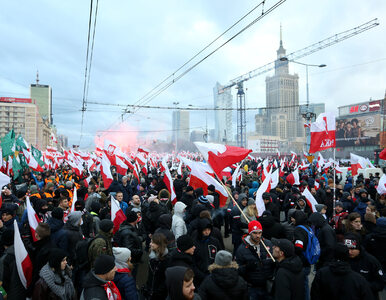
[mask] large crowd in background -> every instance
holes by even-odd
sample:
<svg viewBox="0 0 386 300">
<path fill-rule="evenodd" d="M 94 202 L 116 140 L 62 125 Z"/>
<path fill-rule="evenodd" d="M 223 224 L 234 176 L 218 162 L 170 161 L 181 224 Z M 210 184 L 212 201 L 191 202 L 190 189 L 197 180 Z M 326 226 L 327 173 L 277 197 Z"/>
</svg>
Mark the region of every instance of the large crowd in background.
<svg viewBox="0 0 386 300">
<path fill-rule="evenodd" d="M 93 171 L 89 184 L 84 180 L 89 174 L 79 177 L 68 166 L 62 165 L 58 169 L 39 173 L 26 170 L 20 178 L 1 188 L 2 199 L 0 229 L 1 254 L 0 265 L 1 296 L 5 299 L 209 299 L 378 299 L 385 285 L 386 255 L 386 195 L 379 195 L 376 188 L 380 178 L 378 173 L 370 174 L 369 179 L 360 175 L 354 180 L 349 173 L 345 179 L 338 175 L 334 181 L 332 170 L 319 173 L 314 164 L 300 173 L 300 185 L 291 185 L 282 176 L 277 187 L 262 195 L 266 211 L 259 217 L 255 197 L 261 182 L 261 172 L 258 168 L 258 161 L 246 160 L 242 178 L 234 187 L 231 180 L 224 179 L 224 183 L 230 194 L 224 207 L 220 207 L 219 195 L 213 186 L 195 189 L 189 186 L 189 169 L 183 168 L 182 176 L 172 171 L 173 181 L 177 202 L 173 204 L 162 174 L 154 167 L 146 175 L 142 173 L 139 181 L 129 172 L 125 177 L 112 170 L 114 180 L 108 189 L 104 188 L 100 174 Z M 32 280 L 27 289 L 21 284 L 15 260 L 14 225 L 15 220 L 33 265 Z M 115 232 L 111 214 L 112 196 L 117 200 L 126 218 Z M 27 196 L 40 221 L 34 233 L 29 226 L 26 206 Z M 313 212 L 302 192 L 308 188 L 318 203 Z M 70 210 L 74 196 L 76 187 L 75 211 Z M 290 174 L 292 168 L 284 167 L 285 174 Z"/>
</svg>

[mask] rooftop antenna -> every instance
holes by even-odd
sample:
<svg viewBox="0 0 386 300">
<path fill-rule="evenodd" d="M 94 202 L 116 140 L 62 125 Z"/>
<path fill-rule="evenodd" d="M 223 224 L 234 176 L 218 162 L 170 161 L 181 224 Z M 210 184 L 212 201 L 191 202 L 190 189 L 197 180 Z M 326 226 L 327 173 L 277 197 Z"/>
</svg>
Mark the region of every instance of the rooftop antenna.
<svg viewBox="0 0 386 300">
<path fill-rule="evenodd" d="M 39 85 L 39 73 L 37 69 L 36 78 L 36 84 Z"/>
</svg>

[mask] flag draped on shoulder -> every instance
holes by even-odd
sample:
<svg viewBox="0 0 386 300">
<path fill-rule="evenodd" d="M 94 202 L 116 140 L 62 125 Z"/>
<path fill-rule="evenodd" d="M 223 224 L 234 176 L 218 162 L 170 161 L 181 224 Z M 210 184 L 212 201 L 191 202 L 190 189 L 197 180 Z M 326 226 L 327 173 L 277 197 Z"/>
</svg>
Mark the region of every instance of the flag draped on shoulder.
<svg viewBox="0 0 386 300">
<path fill-rule="evenodd" d="M 329 148 L 336 148 L 335 131 L 336 131 L 335 116 L 332 112 L 321 113 L 317 118 L 316 121 L 311 124 L 310 133 L 311 131 L 311 140 L 309 153 L 316 153 L 314 152 L 325 150 Z"/>
<path fill-rule="evenodd" d="M 15 219 L 14 224 L 14 245 L 15 259 L 17 270 L 20 280 L 26 290 L 32 282 L 32 275 L 33 267 L 32 262 L 24 245 L 21 238 L 17 222 Z"/>
<path fill-rule="evenodd" d="M 252 150 L 239 147 L 224 145 L 220 144 L 199 142 L 194 143 L 203 156 L 206 161 L 210 165 L 217 176 L 221 177 L 221 171 L 232 164 L 237 163 L 244 159 Z"/>
</svg>

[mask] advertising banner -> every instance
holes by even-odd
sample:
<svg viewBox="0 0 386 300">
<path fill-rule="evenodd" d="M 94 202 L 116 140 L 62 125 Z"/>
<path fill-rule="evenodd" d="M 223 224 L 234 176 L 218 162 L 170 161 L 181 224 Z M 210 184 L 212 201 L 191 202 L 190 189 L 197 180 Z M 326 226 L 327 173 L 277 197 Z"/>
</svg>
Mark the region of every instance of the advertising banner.
<svg viewBox="0 0 386 300">
<path fill-rule="evenodd" d="M 352 116 L 340 117 L 336 120 L 336 147 L 349 147 L 356 146 L 377 145 L 379 144 L 380 136 L 380 113 L 376 114 L 368 114 Z"/>
</svg>

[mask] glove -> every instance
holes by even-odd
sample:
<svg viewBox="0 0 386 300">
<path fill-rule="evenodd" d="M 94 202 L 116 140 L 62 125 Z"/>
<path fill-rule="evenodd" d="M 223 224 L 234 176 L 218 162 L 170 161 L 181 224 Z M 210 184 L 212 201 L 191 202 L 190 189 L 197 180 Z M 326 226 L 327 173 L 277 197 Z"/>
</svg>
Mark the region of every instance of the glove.
<svg viewBox="0 0 386 300">
<path fill-rule="evenodd" d="M 249 261 L 246 266 L 246 270 L 248 271 L 252 271 L 256 269 L 257 267 L 257 262 L 255 261 Z"/>
</svg>

